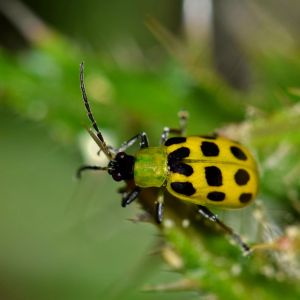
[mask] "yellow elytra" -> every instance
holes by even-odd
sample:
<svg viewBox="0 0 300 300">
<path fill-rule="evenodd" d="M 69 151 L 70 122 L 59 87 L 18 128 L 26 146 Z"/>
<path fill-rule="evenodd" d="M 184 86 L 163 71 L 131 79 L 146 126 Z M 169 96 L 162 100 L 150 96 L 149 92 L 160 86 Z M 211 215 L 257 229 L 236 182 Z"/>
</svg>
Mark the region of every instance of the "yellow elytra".
<svg viewBox="0 0 300 300">
<path fill-rule="evenodd" d="M 168 156 L 177 152 L 179 153 L 187 147 L 189 155 L 183 158 L 182 162 L 188 166 L 185 170 L 183 166 L 175 167 L 174 172 L 169 173 L 167 188 L 169 192 L 175 196 L 190 202 L 197 204 L 231 208 L 238 208 L 243 207 L 255 199 L 258 188 L 258 175 L 256 162 L 248 149 L 240 144 L 222 137 L 198 137 L 187 137 L 186 141 L 178 144 L 173 143 L 174 139 L 169 139 L 166 143 Z"/>
</svg>

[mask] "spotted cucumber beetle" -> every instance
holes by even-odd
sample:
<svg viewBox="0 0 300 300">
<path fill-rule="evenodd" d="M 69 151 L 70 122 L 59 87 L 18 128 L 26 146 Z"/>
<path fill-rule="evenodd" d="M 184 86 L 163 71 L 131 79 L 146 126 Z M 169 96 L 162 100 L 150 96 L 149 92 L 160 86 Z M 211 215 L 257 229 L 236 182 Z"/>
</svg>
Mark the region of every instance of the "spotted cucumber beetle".
<svg viewBox="0 0 300 300">
<path fill-rule="evenodd" d="M 145 132 L 141 132 L 122 144 L 120 148 L 116 149 L 106 144 L 92 113 L 85 90 L 84 79 L 84 67 L 82 62 L 80 68 L 80 84 L 84 105 L 94 130 L 88 129 L 89 133 L 109 160 L 108 166 L 97 166 L 85 165 L 78 169 L 78 178 L 84 170 L 96 170 L 107 171 L 115 181 L 128 180 L 133 180 L 135 185 L 131 192 L 122 194 L 122 206 L 125 207 L 134 201 L 138 196 L 142 188 L 151 187 L 161 188 L 160 195 L 155 203 L 156 221 L 161 224 L 163 217 L 163 193 L 165 189 L 172 195 L 181 200 L 192 203 L 197 205 L 201 215 L 216 223 L 226 231 L 242 248 L 245 252 L 249 252 L 250 249 L 232 229 L 220 221 L 218 217 L 206 207 L 211 206 L 227 208 L 241 208 L 251 203 L 255 198 L 258 187 L 258 174 L 255 160 L 249 150 L 237 142 L 216 135 L 206 136 L 185 136 L 188 114 L 184 111 L 180 113 L 180 128 L 176 129 L 165 127 L 161 136 L 160 145 L 156 147 L 149 147 L 148 139 Z M 140 148 L 134 157 L 124 152 L 138 141 L 140 142 Z M 169 138 L 170 134 L 177 136 Z"/>
</svg>

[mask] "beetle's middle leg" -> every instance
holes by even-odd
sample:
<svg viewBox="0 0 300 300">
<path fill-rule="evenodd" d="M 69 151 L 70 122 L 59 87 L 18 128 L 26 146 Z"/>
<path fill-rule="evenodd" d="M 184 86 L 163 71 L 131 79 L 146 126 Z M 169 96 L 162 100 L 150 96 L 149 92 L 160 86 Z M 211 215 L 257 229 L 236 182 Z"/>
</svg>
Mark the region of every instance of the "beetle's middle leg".
<svg viewBox="0 0 300 300">
<path fill-rule="evenodd" d="M 164 202 L 164 192 L 162 188 L 159 192 L 158 197 L 155 203 L 155 219 L 158 224 L 161 224 L 163 220 Z"/>
<path fill-rule="evenodd" d="M 168 138 L 170 134 L 172 134 L 180 136 L 185 136 L 186 134 L 186 129 L 189 115 L 187 111 L 183 110 L 182 110 L 178 112 L 179 122 L 179 128 L 173 128 L 165 127 L 161 136 L 160 144 L 163 145 Z"/>
</svg>

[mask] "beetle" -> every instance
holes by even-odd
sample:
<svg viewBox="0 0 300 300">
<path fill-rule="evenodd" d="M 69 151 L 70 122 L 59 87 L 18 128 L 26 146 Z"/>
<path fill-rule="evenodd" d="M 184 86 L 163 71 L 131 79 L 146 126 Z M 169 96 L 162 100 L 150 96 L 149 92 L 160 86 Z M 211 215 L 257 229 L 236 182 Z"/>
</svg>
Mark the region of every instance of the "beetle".
<svg viewBox="0 0 300 300">
<path fill-rule="evenodd" d="M 94 170 L 107 171 L 115 181 L 128 180 L 133 180 L 135 185 L 131 192 L 122 194 L 122 206 L 125 207 L 134 201 L 138 196 L 142 188 L 151 187 L 161 188 L 159 196 L 155 203 L 156 221 L 161 224 L 163 217 L 163 193 L 165 189 L 173 196 L 184 201 L 196 204 L 201 215 L 216 223 L 232 236 L 246 253 L 251 250 L 232 229 L 226 225 L 213 213 L 206 206 L 213 206 L 223 208 L 241 208 L 254 201 L 258 188 L 258 174 L 256 162 L 249 150 L 239 143 L 226 138 L 215 135 L 187 136 L 185 134 L 188 115 L 186 111 L 179 112 L 180 127 L 176 129 L 165 127 L 161 136 L 160 146 L 150 148 L 146 132 L 141 132 L 122 144 L 120 148 L 116 149 L 106 144 L 104 139 L 93 116 L 85 90 L 84 79 L 84 66 L 81 62 L 80 69 L 80 85 L 84 104 L 93 129 L 88 129 L 89 133 L 110 161 L 106 167 L 85 165 L 78 169 L 78 178 L 84 170 Z M 135 156 L 127 154 L 126 150 L 139 141 L 140 147 Z M 169 134 L 176 135 L 169 138 Z"/>
</svg>

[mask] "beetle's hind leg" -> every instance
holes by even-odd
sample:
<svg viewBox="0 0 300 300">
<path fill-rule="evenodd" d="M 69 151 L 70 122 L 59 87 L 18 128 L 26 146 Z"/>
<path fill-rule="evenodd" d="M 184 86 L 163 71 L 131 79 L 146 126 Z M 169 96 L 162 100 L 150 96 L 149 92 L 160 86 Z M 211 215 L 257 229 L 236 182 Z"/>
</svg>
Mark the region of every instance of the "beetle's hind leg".
<svg viewBox="0 0 300 300">
<path fill-rule="evenodd" d="M 220 220 L 217 216 L 206 207 L 204 206 L 198 205 L 199 210 L 198 210 L 201 215 L 206 218 L 213 222 L 214 222 L 223 229 L 226 233 L 230 235 L 235 242 L 239 245 L 244 253 L 244 254 L 248 254 L 251 252 L 251 248 L 245 243 L 244 243 L 239 235 L 232 230 L 234 229 L 232 229 L 221 221 Z"/>
<path fill-rule="evenodd" d="M 185 136 L 186 134 L 186 129 L 189 115 L 187 111 L 183 110 L 182 110 L 178 112 L 179 122 L 179 128 L 173 128 L 165 127 L 161 136 L 160 144 L 164 144 L 165 142 L 168 138 L 170 134 L 173 134 L 179 136 Z"/>
</svg>

